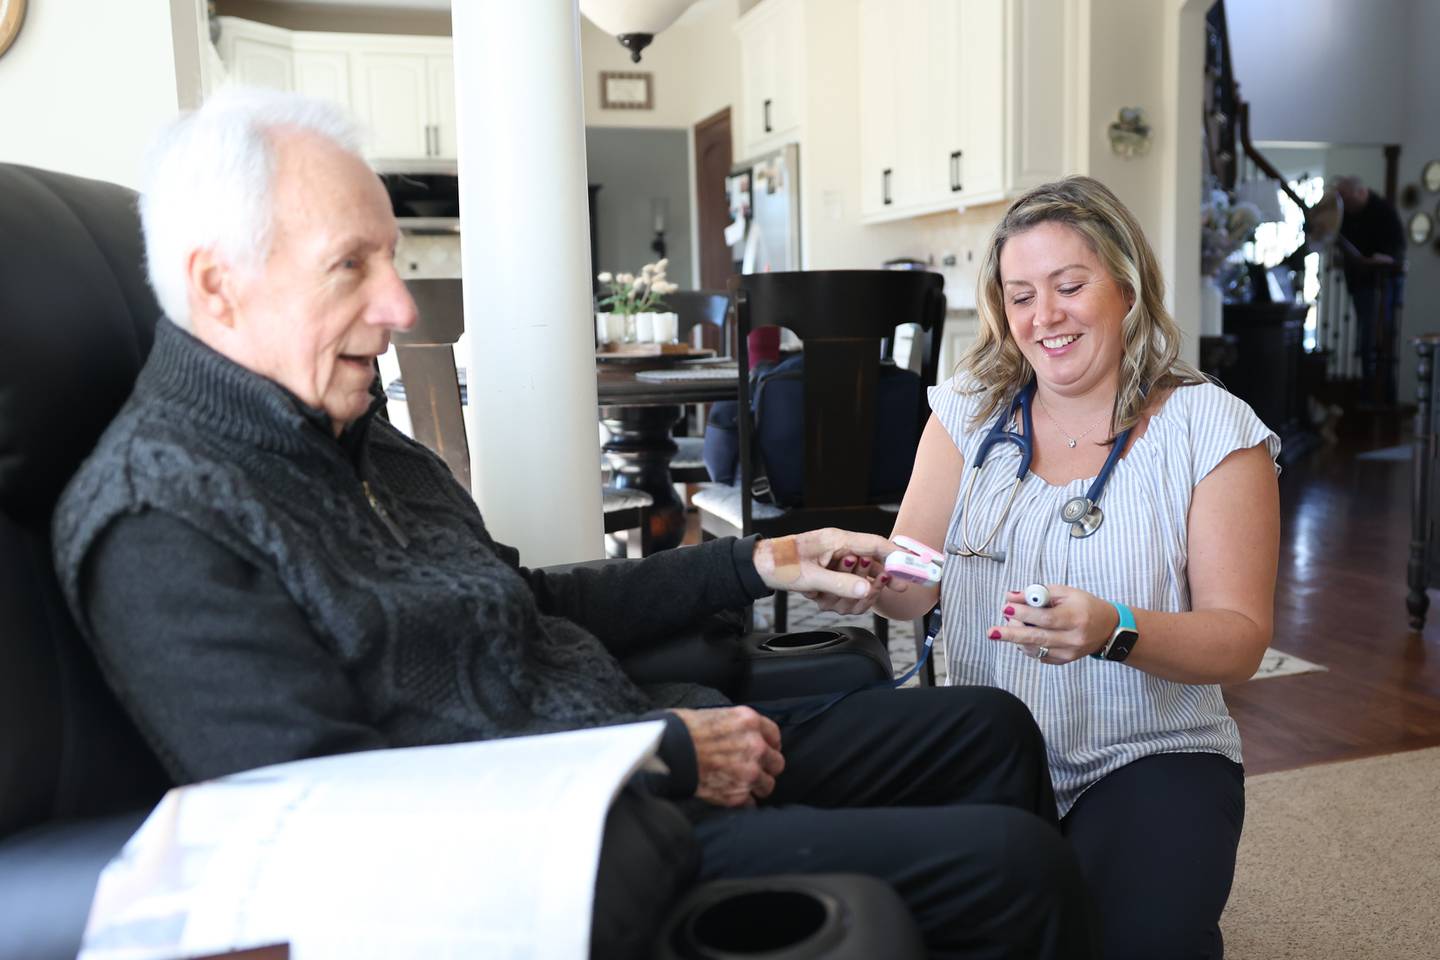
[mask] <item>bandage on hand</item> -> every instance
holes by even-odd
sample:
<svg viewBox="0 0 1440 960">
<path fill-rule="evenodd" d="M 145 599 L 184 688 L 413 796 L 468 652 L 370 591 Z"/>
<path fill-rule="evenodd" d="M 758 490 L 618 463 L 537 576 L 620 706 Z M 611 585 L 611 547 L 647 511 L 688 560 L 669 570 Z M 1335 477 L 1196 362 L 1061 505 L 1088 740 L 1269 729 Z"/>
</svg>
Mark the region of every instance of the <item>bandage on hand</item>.
<svg viewBox="0 0 1440 960">
<path fill-rule="evenodd" d="M 796 582 L 801 577 L 801 566 L 799 550 L 795 538 L 790 536 L 769 540 L 773 571 L 772 575 L 777 582 L 787 584 Z"/>
</svg>

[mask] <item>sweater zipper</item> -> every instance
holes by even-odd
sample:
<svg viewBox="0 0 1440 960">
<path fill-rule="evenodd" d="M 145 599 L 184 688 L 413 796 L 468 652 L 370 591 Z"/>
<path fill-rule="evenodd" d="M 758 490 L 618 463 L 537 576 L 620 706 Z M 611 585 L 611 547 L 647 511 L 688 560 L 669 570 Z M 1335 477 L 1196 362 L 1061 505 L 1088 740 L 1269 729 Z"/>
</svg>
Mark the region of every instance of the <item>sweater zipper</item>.
<svg viewBox="0 0 1440 960">
<path fill-rule="evenodd" d="M 373 491 L 368 481 L 362 481 L 362 487 L 369 504 L 382 523 L 402 548 L 408 548 L 408 539 L 386 510 Z"/>
</svg>

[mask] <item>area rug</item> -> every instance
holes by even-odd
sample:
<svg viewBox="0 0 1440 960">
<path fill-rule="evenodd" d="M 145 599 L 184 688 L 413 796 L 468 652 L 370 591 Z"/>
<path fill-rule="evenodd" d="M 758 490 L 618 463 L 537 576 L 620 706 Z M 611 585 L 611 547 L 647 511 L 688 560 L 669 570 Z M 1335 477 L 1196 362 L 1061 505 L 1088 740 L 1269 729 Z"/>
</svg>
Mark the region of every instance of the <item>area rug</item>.
<svg viewBox="0 0 1440 960">
<path fill-rule="evenodd" d="M 873 630 L 872 615 L 846 616 L 820 610 L 817 604 L 801 596 L 793 594 L 789 596 L 787 629 L 795 632 L 820 629 L 831 626 L 855 626 Z M 1258 680 L 1327 670 L 1323 666 L 1271 648 L 1267 650 L 1261 665 L 1252 679 Z M 914 631 L 912 623 L 892 621 L 889 626 L 891 661 L 897 677 L 910 669 L 915 661 Z M 755 603 L 757 629 L 768 629 L 773 622 L 773 601 L 768 599 Z M 946 661 L 942 648 L 943 644 L 937 643 L 932 655 L 936 665 L 937 682 L 944 683 Z"/>
<path fill-rule="evenodd" d="M 1440 794 L 1440 747 L 1263 775 L 1247 778 L 1247 809 L 1234 886 L 1222 923 L 1228 960 L 1417 960 L 1440 957 L 1440 832 L 1434 805 Z"/>
<path fill-rule="evenodd" d="M 1365 452 L 1356 455 L 1356 460 L 1383 461 L 1397 461 L 1410 462 L 1413 457 L 1413 445 L 1409 443 Z"/>
</svg>

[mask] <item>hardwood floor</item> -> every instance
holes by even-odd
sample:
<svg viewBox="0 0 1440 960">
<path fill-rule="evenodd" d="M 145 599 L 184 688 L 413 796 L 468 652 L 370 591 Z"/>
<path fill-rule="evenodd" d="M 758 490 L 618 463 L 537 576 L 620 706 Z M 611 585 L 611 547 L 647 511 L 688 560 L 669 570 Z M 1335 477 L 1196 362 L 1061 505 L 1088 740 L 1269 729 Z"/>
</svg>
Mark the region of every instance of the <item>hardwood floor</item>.
<svg viewBox="0 0 1440 960">
<path fill-rule="evenodd" d="M 1224 693 L 1242 732 L 1248 774 L 1440 745 L 1440 610 L 1433 610 L 1423 634 L 1410 631 L 1404 601 L 1409 538 L 1409 461 L 1356 460 L 1356 454 L 1409 441 L 1409 425 L 1368 420 L 1350 425 L 1338 444 L 1318 450 L 1281 476 L 1282 534 L 1274 647 L 1326 666 L 1329 671 L 1228 685 Z"/>
</svg>

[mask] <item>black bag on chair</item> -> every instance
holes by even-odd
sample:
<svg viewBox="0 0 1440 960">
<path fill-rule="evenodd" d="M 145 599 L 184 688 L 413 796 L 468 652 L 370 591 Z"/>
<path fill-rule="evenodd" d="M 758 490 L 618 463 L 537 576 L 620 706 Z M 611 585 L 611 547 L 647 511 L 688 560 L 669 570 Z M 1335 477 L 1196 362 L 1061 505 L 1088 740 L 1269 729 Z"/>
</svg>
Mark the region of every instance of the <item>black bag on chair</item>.
<svg viewBox="0 0 1440 960">
<path fill-rule="evenodd" d="M 783 506 L 801 506 L 804 478 L 804 353 L 793 355 L 756 376 L 752 390 L 754 433 L 755 497 Z M 915 414 L 923 402 L 921 377 L 910 371 L 885 362 L 880 368 L 877 389 L 877 411 L 868 495 L 872 503 L 899 502 L 907 488 L 919 441 L 919 422 Z M 712 404 L 704 440 L 704 460 L 713 481 L 728 484 L 737 483 L 739 470 L 738 403 L 729 401 Z"/>
</svg>

